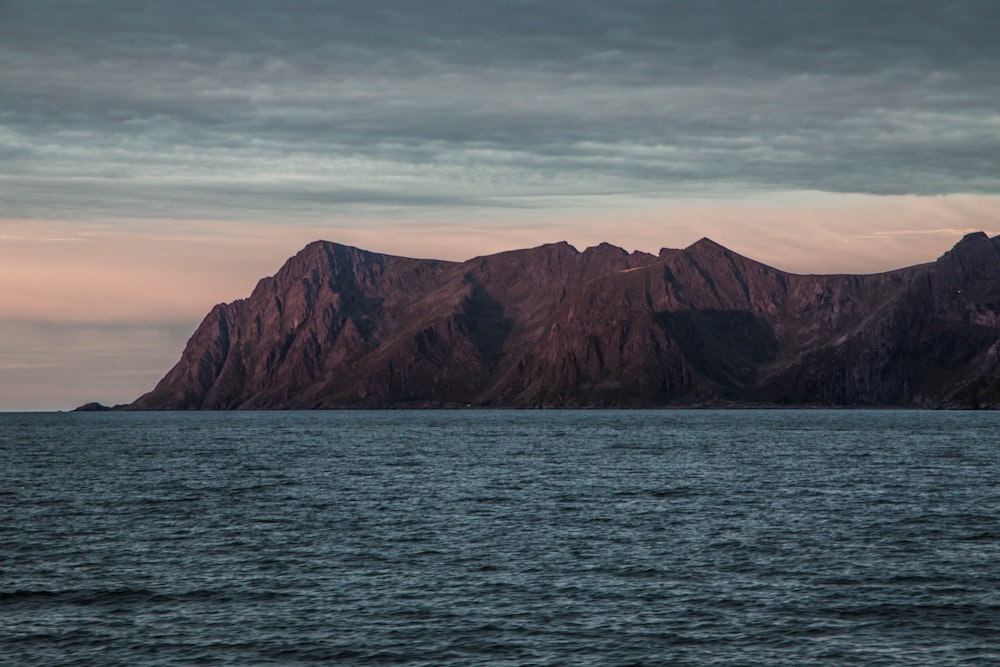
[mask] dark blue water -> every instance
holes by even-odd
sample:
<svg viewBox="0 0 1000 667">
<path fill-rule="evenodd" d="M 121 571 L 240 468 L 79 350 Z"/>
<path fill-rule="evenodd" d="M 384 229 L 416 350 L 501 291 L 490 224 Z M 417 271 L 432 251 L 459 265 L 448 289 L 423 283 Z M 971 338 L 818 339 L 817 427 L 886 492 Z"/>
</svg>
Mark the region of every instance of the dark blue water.
<svg viewBox="0 0 1000 667">
<path fill-rule="evenodd" d="M 424 412 L 57 414 L 0 415 L 0 655 L 8 664 L 731 665 L 1000 665 L 1000 413 L 810 411 Z"/>
</svg>

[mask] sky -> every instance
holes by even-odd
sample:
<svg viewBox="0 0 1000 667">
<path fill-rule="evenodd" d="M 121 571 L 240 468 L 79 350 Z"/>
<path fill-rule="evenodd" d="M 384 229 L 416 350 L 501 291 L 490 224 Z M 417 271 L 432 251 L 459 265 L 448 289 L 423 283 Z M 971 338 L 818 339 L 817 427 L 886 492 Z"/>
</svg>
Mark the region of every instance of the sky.
<svg viewBox="0 0 1000 667">
<path fill-rule="evenodd" d="M 185 342 L 212 305 L 243 297 L 307 242 L 320 238 L 387 253 L 454 260 L 564 240 L 583 250 L 604 240 L 632 251 L 684 247 L 704 236 L 777 268 L 802 273 L 876 272 L 933 260 L 970 231 L 1000 232 L 1000 3 L 983 1 L 628 1 L 310 1 L 0 0 L 0 410 L 67 410 L 85 402 L 126 403 L 151 388 L 179 357 Z"/>
</svg>

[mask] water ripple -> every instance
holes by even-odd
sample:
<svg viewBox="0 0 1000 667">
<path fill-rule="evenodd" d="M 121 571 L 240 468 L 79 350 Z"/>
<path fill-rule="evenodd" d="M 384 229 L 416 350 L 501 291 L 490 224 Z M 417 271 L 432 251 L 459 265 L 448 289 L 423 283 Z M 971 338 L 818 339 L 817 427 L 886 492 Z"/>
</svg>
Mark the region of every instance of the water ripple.
<svg viewBox="0 0 1000 667">
<path fill-rule="evenodd" d="M 0 415 L 0 663 L 88 665 L 267 664 L 419 665 L 933 665 L 1000 664 L 995 627 L 1000 614 L 1000 444 L 997 414 L 980 413 L 816 411 L 520 412 L 519 411 Z"/>
</svg>

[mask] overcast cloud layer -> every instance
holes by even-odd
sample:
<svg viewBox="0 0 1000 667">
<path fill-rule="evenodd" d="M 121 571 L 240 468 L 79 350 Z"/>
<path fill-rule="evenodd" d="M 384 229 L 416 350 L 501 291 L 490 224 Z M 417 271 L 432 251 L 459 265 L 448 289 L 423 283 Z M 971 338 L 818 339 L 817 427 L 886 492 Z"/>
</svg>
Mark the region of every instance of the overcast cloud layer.
<svg viewBox="0 0 1000 667">
<path fill-rule="evenodd" d="M 152 386 L 177 358 L 185 338 L 212 304 L 241 297 L 305 243 L 319 237 L 395 254 L 453 259 L 565 239 L 582 247 L 603 241 L 654 252 L 709 236 L 755 258 L 795 272 L 872 271 L 931 260 L 971 229 L 1000 230 L 1000 3 L 978 2 L 729 1 L 655 2 L 414 0 L 316 1 L 0 0 L 0 287 L 0 410 L 69 408 L 87 401 L 128 402 Z"/>
<path fill-rule="evenodd" d="M 71 2 L 0 0 L 0 193 L 6 218 L 64 220 L 163 218 L 309 221 L 339 216 L 468 219 L 517 215 L 517 210 L 572 209 L 675 197 L 740 197 L 762 192 L 815 191 L 884 194 L 1000 193 L 1000 5 L 995 2 L 745 2 L 371 2 Z"/>
</svg>

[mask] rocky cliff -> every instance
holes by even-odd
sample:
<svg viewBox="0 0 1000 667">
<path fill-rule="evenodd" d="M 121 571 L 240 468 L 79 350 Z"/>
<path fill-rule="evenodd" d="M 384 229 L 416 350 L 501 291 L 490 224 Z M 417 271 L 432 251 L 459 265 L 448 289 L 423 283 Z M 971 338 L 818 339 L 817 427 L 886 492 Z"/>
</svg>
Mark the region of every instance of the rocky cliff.
<svg viewBox="0 0 1000 667">
<path fill-rule="evenodd" d="M 871 405 L 1000 408 L 1000 237 L 970 234 L 934 263 L 873 275 L 795 275 L 749 260 L 705 238 L 684 250 L 664 249 L 656 256 L 603 244 L 580 252 L 564 243 L 476 258 L 461 263 L 394 257 L 327 242 L 312 242 L 271 277 L 261 280 L 248 298 L 214 307 L 189 341 L 178 364 L 130 409 L 322 408 L 406 406 L 514 406 L 518 407 L 639 406 L 751 403 L 787 405 Z"/>
</svg>

